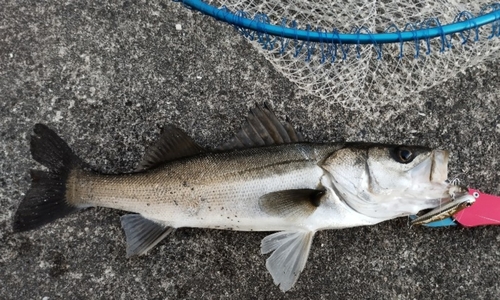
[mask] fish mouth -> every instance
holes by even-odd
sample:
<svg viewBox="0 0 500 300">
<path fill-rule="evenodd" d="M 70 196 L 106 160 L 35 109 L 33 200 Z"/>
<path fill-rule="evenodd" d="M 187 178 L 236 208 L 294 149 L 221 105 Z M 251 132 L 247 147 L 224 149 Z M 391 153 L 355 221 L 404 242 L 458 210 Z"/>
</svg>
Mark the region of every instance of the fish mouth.
<svg viewBox="0 0 500 300">
<path fill-rule="evenodd" d="M 430 173 L 429 178 L 431 183 L 442 183 L 446 181 L 448 176 L 448 169 L 449 151 L 441 150 L 436 150 L 432 152 Z"/>
<path fill-rule="evenodd" d="M 448 180 L 448 171 L 449 151 L 443 150 L 433 150 L 427 159 L 423 161 L 412 170 L 412 176 L 416 182 L 420 182 L 420 192 L 424 187 L 428 206 L 416 214 L 418 218 L 417 223 L 423 224 L 424 220 L 435 220 L 440 217 L 447 215 L 460 209 L 466 204 L 471 204 L 470 198 L 462 198 L 468 196 L 468 191 L 467 187 L 458 185 Z M 463 199 L 458 201 L 455 199 Z M 463 203 L 463 205 L 458 204 Z"/>
<path fill-rule="evenodd" d="M 434 150 L 431 155 L 431 163 L 429 176 L 429 180 L 432 185 L 439 187 L 443 187 L 443 194 L 440 200 L 439 206 L 446 205 L 454 200 L 468 195 L 468 189 L 467 187 L 448 180 L 448 171 L 449 151 L 443 150 Z"/>
<path fill-rule="evenodd" d="M 429 180 L 432 186 L 438 189 L 442 189 L 443 193 L 442 197 L 436 199 L 438 203 L 434 208 L 423 210 L 417 214 L 417 218 L 412 221 L 411 225 L 424 225 L 433 222 L 442 220 L 452 216 L 462 210 L 470 206 L 475 202 L 475 198 L 468 194 L 468 188 L 465 186 L 459 185 L 452 182 L 450 183 L 448 179 L 448 168 L 449 152 L 442 150 L 436 150 L 432 152 L 430 160 Z"/>
<path fill-rule="evenodd" d="M 421 162 L 410 171 L 412 177 L 415 181 L 423 183 L 424 182 L 430 182 L 431 184 L 439 186 L 445 184 L 447 179 L 448 173 L 448 166 L 449 152 L 444 150 L 435 150 L 430 153 L 430 156 Z"/>
</svg>

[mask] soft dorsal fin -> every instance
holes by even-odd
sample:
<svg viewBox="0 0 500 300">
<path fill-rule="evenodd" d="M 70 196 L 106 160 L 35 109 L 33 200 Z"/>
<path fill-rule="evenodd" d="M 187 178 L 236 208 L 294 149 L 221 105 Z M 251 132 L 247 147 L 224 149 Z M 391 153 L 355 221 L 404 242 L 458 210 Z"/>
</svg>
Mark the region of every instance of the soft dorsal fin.
<svg viewBox="0 0 500 300">
<path fill-rule="evenodd" d="M 160 164 L 180 158 L 196 155 L 204 152 L 203 148 L 198 145 L 182 130 L 172 125 L 167 125 L 164 129 L 157 142 L 148 149 L 145 154 L 143 159 L 136 169 L 136 171 L 142 171 L 156 166 Z"/>
<path fill-rule="evenodd" d="M 216 150 L 228 150 L 275 145 L 299 142 L 303 141 L 302 135 L 294 130 L 288 119 L 284 122 L 280 122 L 274 114 L 269 108 L 266 103 L 263 108 L 257 104 L 251 110 L 239 132 L 232 137 L 228 142 L 216 148 Z"/>
</svg>

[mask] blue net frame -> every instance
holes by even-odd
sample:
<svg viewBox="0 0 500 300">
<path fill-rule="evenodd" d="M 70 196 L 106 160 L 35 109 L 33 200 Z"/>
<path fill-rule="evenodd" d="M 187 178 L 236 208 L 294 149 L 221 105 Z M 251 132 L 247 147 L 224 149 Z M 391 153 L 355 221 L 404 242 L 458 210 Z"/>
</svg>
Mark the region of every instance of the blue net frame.
<svg viewBox="0 0 500 300">
<path fill-rule="evenodd" d="M 283 19 L 280 25 L 271 24 L 268 16 L 264 14 L 257 14 L 252 17 L 243 11 L 232 12 L 225 7 L 218 8 L 199 0 L 172 0 L 175 2 L 179 2 L 190 8 L 232 25 L 245 37 L 260 43 L 264 49 L 273 50 L 278 46 L 281 54 L 292 45 L 296 57 L 305 50 L 305 60 L 308 61 L 318 48 L 321 58 L 321 62 L 329 61 L 334 62 L 337 56 L 346 59 L 350 49 L 354 48 L 357 58 L 361 56 L 361 45 L 373 45 L 378 59 L 382 58 L 383 44 L 399 44 L 399 58 L 403 57 L 404 43 L 411 42 L 415 47 L 415 59 L 421 54 L 420 42 L 424 42 L 426 54 L 430 54 L 431 48 L 431 40 L 438 39 L 440 44 L 440 51 L 443 52 L 453 47 L 451 40 L 454 35 L 458 36 L 462 44 L 478 41 L 480 37 L 479 29 L 491 23 L 491 31 L 486 38 L 490 39 L 500 37 L 500 3 L 493 3 L 484 7 L 476 15 L 467 11 L 463 11 L 457 14 L 453 22 L 449 24 L 442 24 L 438 18 L 430 18 L 417 23 L 409 23 L 402 29 L 391 23 L 384 32 L 377 33 L 371 32 L 367 27 L 355 27 L 348 33 L 341 33 L 336 29 L 328 30 L 321 28 L 316 28 L 306 25 L 304 29 L 300 29 L 296 21 Z"/>
</svg>

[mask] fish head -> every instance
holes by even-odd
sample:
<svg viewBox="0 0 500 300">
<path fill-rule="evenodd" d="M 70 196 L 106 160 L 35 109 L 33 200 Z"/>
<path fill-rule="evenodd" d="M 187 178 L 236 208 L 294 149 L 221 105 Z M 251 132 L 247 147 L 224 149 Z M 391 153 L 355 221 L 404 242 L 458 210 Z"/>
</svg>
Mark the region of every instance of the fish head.
<svg viewBox="0 0 500 300">
<path fill-rule="evenodd" d="M 323 166 L 331 180 L 332 187 L 341 199 L 349 206 L 356 211 L 367 216 L 386 220 L 397 217 L 415 214 L 422 210 L 433 208 L 451 201 L 451 191 L 452 185 L 447 180 L 449 152 L 441 150 L 433 150 L 426 147 L 416 146 L 395 146 L 360 144 L 351 144 L 335 152 L 326 159 Z"/>
</svg>

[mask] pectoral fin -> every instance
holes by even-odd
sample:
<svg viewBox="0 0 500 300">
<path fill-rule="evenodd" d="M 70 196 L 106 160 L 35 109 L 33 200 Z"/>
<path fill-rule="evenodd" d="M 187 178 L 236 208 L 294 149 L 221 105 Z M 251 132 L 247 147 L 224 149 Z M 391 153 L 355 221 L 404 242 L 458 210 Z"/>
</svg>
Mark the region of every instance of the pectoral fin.
<svg viewBox="0 0 500 300">
<path fill-rule="evenodd" d="M 260 208 L 265 212 L 271 215 L 287 218 L 294 218 L 307 217 L 314 212 L 321 202 L 321 200 L 325 193 L 325 190 L 307 189 L 295 189 L 293 190 L 287 190 L 269 193 L 262 196 L 259 200 Z"/>
<path fill-rule="evenodd" d="M 315 232 L 311 231 L 298 231 L 296 232 L 285 231 L 275 233 L 265 237 L 261 243 L 261 253 L 264 254 L 274 251 L 270 257 L 266 260 L 266 266 L 272 277 L 276 285 L 279 285 L 280 289 L 285 292 L 293 287 L 306 264 L 310 248 L 313 238 Z"/>
<path fill-rule="evenodd" d="M 157 244 L 173 231 L 175 229 L 145 218 L 138 214 L 129 214 L 121 217 L 121 223 L 126 235 L 127 247 L 127 258 L 136 255 L 143 255 Z"/>
</svg>

